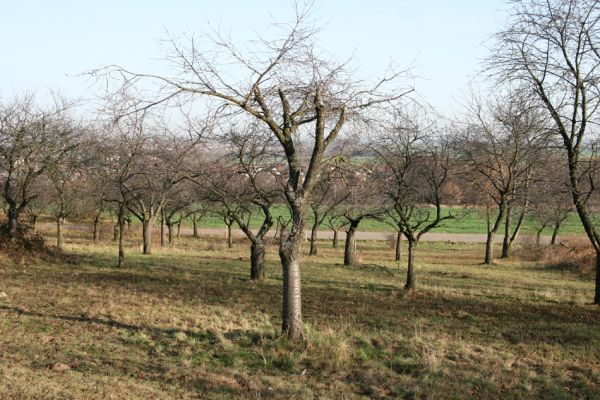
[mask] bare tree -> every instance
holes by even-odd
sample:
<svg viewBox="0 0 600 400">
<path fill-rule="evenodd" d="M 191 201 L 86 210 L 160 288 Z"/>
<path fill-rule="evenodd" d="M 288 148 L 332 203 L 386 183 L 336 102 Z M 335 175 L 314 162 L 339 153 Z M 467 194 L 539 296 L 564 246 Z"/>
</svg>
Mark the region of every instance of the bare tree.
<svg viewBox="0 0 600 400">
<path fill-rule="evenodd" d="M 338 247 L 338 233 L 347 223 L 347 222 L 340 213 L 339 209 L 335 208 L 326 219 L 326 224 L 333 232 L 332 246 L 334 249 Z"/>
<path fill-rule="evenodd" d="M 273 224 L 272 207 L 277 200 L 281 200 L 283 192 L 282 175 L 278 170 L 279 158 L 274 156 L 275 143 L 272 137 L 258 128 L 257 123 L 244 126 L 233 126 L 220 137 L 222 153 L 216 153 L 216 159 L 209 159 L 203 173 L 193 180 L 204 189 L 208 199 L 218 204 L 221 208 L 220 214 L 228 227 L 228 237 L 231 237 L 231 225 L 235 222 L 250 241 L 250 257 L 251 261 L 250 276 L 253 280 L 265 279 L 266 275 L 264 263 L 266 251 L 265 238 Z M 260 216 L 262 220 L 257 231 L 252 229 L 251 223 L 254 216 Z"/>
<path fill-rule="evenodd" d="M 345 220 L 346 236 L 344 252 L 344 265 L 348 266 L 357 264 L 356 247 L 356 235 L 360 223 L 366 219 L 376 218 L 385 214 L 385 198 L 380 188 L 378 187 L 379 181 L 373 178 L 373 166 L 363 162 L 364 163 L 346 164 L 340 172 L 345 185 L 342 189 L 346 192 L 340 195 L 345 199 L 338 208 L 339 215 Z"/>
<path fill-rule="evenodd" d="M 585 156 L 590 138 L 600 102 L 598 83 L 600 79 L 600 3 L 596 0 L 519 0 L 514 2 L 506 27 L 496 34 L 497 45 L 488 62 L 501 81 L 516 81 L 525 86 L 554 123 L 553 128 L 568 164 L 570 186 L 573 203 L 587 235 L 596 252 L 596 285 L 594 303 L 600 305 L 600 234 L 592 220 L 588 202 L 594 190 L 593 175 L 595 168 Z"/>
<path fill-rule="evenodd" d="M 318 182 L 315 187 L 314 192 L 310 200 L 309 205 L 312 215 L 312 225 L 310 239 L 310 246 L 309 255 L 313 256 L 317 255 L 317 236 L 318 230 L 324 223 L 327 217 L 350 196 L 350 191 L 346 190 L 344 181 L 339 166 L 331 165 L 323 171 Z M 337 232 L 339 228 L 334 230 L 335 243 L 334 248 L 337 244 Z M 330 222 L 335 221 L 330 218 Z"/>
<path fill-rule="evenodd" d="M 37 106 L 33 95 L 26 95 L 8 102 L 0 103 L 0 169 L 2 177 L 2 196 L 8 207 L 6 224 L 3 228 L 5 234 L 13 238 L 18 234 L 20 214 L 39 196 L 34 190 L 36 182 L 49 168 L 62 160 L 75 146 L 73 139 L 77 132 L 77 128 L 68 114 L 73 105 L 57 97 L 53 106 L 47 109 Z"/>
<path fill-rule="evenodd" d="M 551 244 L 556 244 L 558 234 L 562 224 L 574 210 L 569 184 L 569 179 L 568 168 L 560 154 L 556 154 L 551 148 L 544 152 L 545 156 L 534 172 L 535 177 L 531 189 L 531 210 L 532 214 L 536 219 L 539 225 L 538 231 L 536 233 L 536 243 L 540 245 L 540 237 L 544 229 L 548 227 L 552 229 Z"/>
<path fill-rule="evenodd" d="M 308 202 L 321 172 L 327 149 L 336 139 L 347 121 L 358 116 L 366 110 L 402 97 L 411 90 L 396 87 L 403 74 L 395 72 L 372 84 L 354 77 L 346 62 L 339 63 L 317 53 L 316 38 L 317 30 L 310 25 L 309 7 L 297 10 L 295 21 L 288 25 L 277 24 L 272 31 L 284 31 L 281 39 L 260 38 L 245 47 L 236 46 L 233 41 L 216 32 L 203 44 L 192 38 L 186 43 L 173 39 L 170 57 L 177 70 L 173 77 L 132 73 L 118 66 L 100 70 L 110 76 L 127 79 L 127 84 L 133 85 L 138 81 L 155 82 L 161 90 L 159 96 L 146 100 L 145 107 L 152 107 L 174 99 L 203 97 L 213 99 L 220 106 L 238 110 L 244 115 L 263 124 L 276 140 L 287 165 L 287 180 L 284 192 L 291 214 L 291 222 L 285 238 L 281 241 L 279 252 L 283 273 L 282 331 L 290 339 L 302 339 L 301 283 L 299 257 L 304 235 Z"/>
<path fill-rule="evenodd" d="M 146 143 L 134 167 L 137 171 L 134 185 L 137 189 L 128 207 L 129 211 L 142 222 L 143 242 L 143 254 L 151 254 L 152 238 L 151 231 L 163 207 L 178 185 L 188 176 L 183 166 L 202 136 L 191 130 L 183 134 L 179 132 L 172 132 L 160 123 L 158 132 L 148 135 Z"/>
<path fill-rule="evenodd" d="M 415 279 L 414 264 L 416 248 L 422 236 L 445 221 L 456 217 L 449 213 L 445 215 L 442 211 L 442 204 L 452 204 L 445 188 L 453 168 L 450 142 L 444 129 L 437 127 L 433 120 L 424 114 L 422 110 L 416 109 L 410 115 L 397 111 L 389 126 L 382 130 L 373 147 L 381 163 L 381 168 L 376 170 L 382 190 L 389 198 L 398 226 L 408 243 L 408 264 L 405 290 L 415 290 Z"/>
<path fill-rule="evenodd" d="M 104 135 L 99 137 L 96 145 L 99 157 L 99 161 L 94 173 L 98 174 L 98 179 L 107 183 L 107 189 L 106 196 L 103 200 L 114 205 L 117 221 L 115 228 L 118 232 L 118 267 L 125 267 L 125 228 L 128 209 L 140 188 L 134 186 L 137 176 L 141 172 L 136 167 L 136 163 L 143 153 L 147 138 L 144 134 L 143 126 L 145 115 L 141 113 L 130 114 L 124 117 L 109 121 L 106 125 Z"/>
<path fill-rule="evenodd" d="M 50 205 L 50 209 L 56 220 L 57 231 L 56 240 L 56 246 L 60 251 L 63 247 L 64 242 L 63 227 L 66 218 L 76 215 L 83 207 L 85 195 L 84 179 L 85 167 L 87 162 L 85 153 L 78 151 L 74 150 L 65 155 L 61 161 L 54 164 L 48 168 L 46 174 L 51 184 Z"/>
<path fill-rule="evenodd" d="M 469 107 L 467 115 L 467 125 L 461 138 L 460 149 L 464 162 L 470 169 L 472 182 L 484 196 L 481 199 L 486 209 L 487 227 L 487 237 L 484 264 L 493 264 L 494 236 L 505 222 L 505 235 L 503 243 L 503 257 L 508 256 L 511 245 L 516 238 L 525 215 L 529 199 L 528 192 L 533 167 L 539 160 L 540 151 L 545 143 L 546 132 L 539 112 L 522 92 L 511 91 L 506 94 L 500 95 L 486 103 L 475 97 Z M 512 230 L 512 217 L 518 205 L 521 211 L 517 219 L 516 229 Z"/>
</svg>

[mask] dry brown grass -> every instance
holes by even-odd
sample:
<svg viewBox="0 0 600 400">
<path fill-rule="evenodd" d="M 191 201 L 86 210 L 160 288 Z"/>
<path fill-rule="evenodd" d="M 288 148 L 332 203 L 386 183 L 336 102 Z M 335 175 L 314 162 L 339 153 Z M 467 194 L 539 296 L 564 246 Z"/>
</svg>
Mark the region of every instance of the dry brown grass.
<svg viewBox="0 0 600 400">
<path fill-rule="evenodd" d="M 187 398 L 317 398 L 328 399 L 381 398 L 597 398 L 600 394 L 600 324 L 597 307 L 589 304 L 593 290 L 591 280 L 579 274 L 545 268 L 538 262 L 512 259 L 491 267 L 481 266 L 482 245 L 470 244 L 421 243 L 417 265 L 418 290 L 409 296 L 400 295 L 405 267 L 393 262 L 393 251 L 384 243 L 358 243 L 358 249 L 366 265 L 347 268 L 341 266 L 342 249 L 334 250 L 322 242 L 319 257 L 303 258 L 303 292 L 306 341 L 302 344 L 289 343 L 279 337 L 281 280 L 274 247 L 268 255 L 268 281 L 260 283 L 248 281 L 248 245 L 238 241 L 233 249 L 227 249 L 223 238 L 200 239 L 182 238 L 171 248 L 156 248 L 153 256 L 140 256 L 138 240 L 129 241 L 127 268 L 115 269 L 115 244 L 106 241 L 93 247 L 86 240 L 87 233 L 71 235 L 68 250 L 78 256 L 76 263 L 67 264 L 37 259 L 21 264 L 7 258 L 0 268 L 0 291 L 7 295 L 0 299 L 0 398 L 148 399 Z"/>
<path fill-rule="evenodd" d="M 575 236 L 566 237 L 566 238 L 556 245 L 540 245 L 528 244 L 519 249 L 515 254 L 518 259 L 537 262 L 543 265 L 545 268 L 576 273 L 592 277 L 595 273 L 595 252 L 593 248 L 585 237 Z"/>
</svg>

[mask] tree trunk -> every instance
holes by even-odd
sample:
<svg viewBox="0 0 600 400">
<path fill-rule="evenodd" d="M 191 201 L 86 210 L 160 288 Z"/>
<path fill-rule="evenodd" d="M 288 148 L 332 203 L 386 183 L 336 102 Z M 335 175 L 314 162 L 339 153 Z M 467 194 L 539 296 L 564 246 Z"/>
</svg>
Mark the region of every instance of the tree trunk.
<svg viewBox="0 0 600 400">
<path fill-rule="evenodd" d="M 484 262 L 485 264 L 490 265 L 493 263 L 494 259 L 493 254 L 494 238 L 495 234 L 498 230 L 504 217 L 505 207 L 505 203 L 501 202 L 499 206 L 499 211 L 497 216 L 493 225 L 491 225 L 490 217 L 489 212 L 489 208 L 487 208 L 487 229 L 486 252 Z"/>
<path fill-rule="evenodd" d="M 400 231 L 398 231 L 396 236 L 395 251 L 395 261 L 401 261 L 402 249 L 401 238 L 402 240 L 402 232 Z"/>
<path fill-rule="evenodd" d="M 168 239 L 168 244 L 171 245 L 172 245 L 173 241 L 173 224 L 167 222 Z"/>
<path fill-rule="evenodd" d="M 233 247 L 232 234 L 232 224 L 227 224 L 227 244 L 228 248 L 232 248 Z"/>
<path fill-rule="evenodd" d="M 315 220 L 312 227 L 311 231 L 310 242 L 310 247 L 309 256 L 313 256 L 317 255 L 318 251 L 317 246 L 317 239 L 318 227 L 319 223 Z"/>
<path fill-rule="evenodd" d="M 332 247 L 335 248 L 333 249 L 338 248 L 338 231 L 339 230 L 335 229 L 333 231 L 333 238 Z"/>
<path fill-rule="evenodd" d="M 125 255 L 124 251 L 125 243 L 125 223 L 124 210 L 124 206 L 120 206 L 119 214 L 118 216 L 119 236 L 118 241 L 119 239 L 118 256 L 118 267 L 125 267 Z"/>
<path fill-rule="evenodd" d="M 301 247 L 303 240 L 305 225 L 305 206 L 300 199 L 289 200 L 291 210 L 292 218 L 289 231 L 285 240 L 282 232 L 279 254 L 283 271 L 283 288 L 282 329 L 283 333 L 288 339 L 295 340 L 301 340 L 303 337 L 303 328 L 301 298 L 301 285 L 300 266 L 299 262 Z M 282 231 L 287 230 L 281 227 Z"/>
<path fill-rule="evenodd" d="M 143 222 L 142 220 L 142 225 L 143 233 L 142 231 L 143 241 L 143 254 L 151 254 L 152 250 L 152 229 L 153 221 L 151 220 L 144 220 Z"/>
<path fill-rule="evenodd" d="M 551 245 L 555 245 L 560 227 L 560 222 L 557 221 L 555 224 L 553 232 L 551 239 Z"/>
<path fill-rule="evenodd" d="M 34 214 L 31 217 L 31 222 L 33 231 L 35 232 L 36 230 L 36 225 L 38 217 L 38 215 Z"/>
<path fill-rule="evenodd" d="M 350 224 L 348 229 L 346 233 L 346 237 L 344 257 L 344 266 L 350 266 L 356 264 L 356 251 L 355 253 L 356 245 L 356 241 L 355 236 L 356 230 L 358 226 L 358 223 L 353 221 Z"/>
<path fill-rule="evenodd" d="M 408 257 L 407 278 L 405 288 L 407 290 L 415 290 L 415 279 L 414 264 L 414 260 L 417 243 L 413 240 L 408 239 Z"/>
<path fill-rule="evenodd" d="M 262 280 L 266 278 L 266 274 L 264 262 L 265 262 L 265 248 L 262 240 L 255 240 L 251 245 L 251 280 Z"/>
<path fill-rule="evenodd" d="M 164 212 L 161 217 L 160 234 L 160 243 L 161 247 L 165 247 L 165 223 Z"/>
<path fill-rule="evenodd" d="M 63 248 L 64 242 L 63 229 L 64 218 L 60 216 L 56 218 L 57 230 L 57 238 L 56 245 L 58 250 L 62 250 Z"/>
<path fill-rule="evenodd" d="M 192 216 L 193 236 L 194 238 L 198 238 L 199 236 L 198 232 L 197 219 L 195 215 Z"/>
<path fill-rule="evenodd" d="M 507 208 L 505 219 L 505 229 L 503 241 L 502 246 L 501 258 L 508 258 L 510 251 L 510 239 L 512 227 L 511 226 L 512 208 Z"/>
<path fill-rule="evenodd" d="M 132 225 L 131 218 L 126 218 L 127 228 L 127 233 L 130 238 L 132 237 L 133 233 L 132 229 Z"/>
<path fill-rule="evenodd" d="M 488 232 L 486 241 L 485 258 L 484 263 L 488 265 L 492 265 L 494 260 L 493 256 L 494 236 L 494 232 Z"/>
<path fill-rule="evenodd" d="M 177 225 L 176 238 L 178 239 L 180 238 L 181 222 L 182 224 L 181 220 L 177 223 Z"/>
<path fill-rule="evenodd" d="M 98 241 L 99 237 L 99 222 L 100 218 L 99 214 L 95 217 L 93 225 L 93 243 L 95 243 Z"/>
<path fill-rule="evenodd" d="M 546 226 L 547 225 L 543 225 L 537 230 L 536 235 L 536 246 L 539 246 L 541 243 L 541 236 L 542 232 Z"/>
<path fill-rule="evenodd" d="M 595 291 L 594 304 L 598 305 L 599 303 L 600 305 L 600 252 L 597 251 L 596 256 L 596 268 Z"/>
<path fill-rule="evenodd" d="M 113 226 L 113 241 L 117 241 L 118 240 L 119 230 L 119 222 L 117 221 Z"/>
<path fill-rule="evenodd" d="M 8 235 L 10 238 L 14 238 L 17 236 L 18 228 L 18 221 L 19 213 L 16 208 L 12 207 L 10 207 L 7 212 L 7 219 L 8 217 L 7 226 L 7 231 Z"/>
</svg>

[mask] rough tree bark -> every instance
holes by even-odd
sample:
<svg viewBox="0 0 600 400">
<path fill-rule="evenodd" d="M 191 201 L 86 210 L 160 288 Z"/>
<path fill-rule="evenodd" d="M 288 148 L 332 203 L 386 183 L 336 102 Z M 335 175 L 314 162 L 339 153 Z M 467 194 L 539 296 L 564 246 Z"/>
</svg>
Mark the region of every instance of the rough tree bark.
<svg viewBox="0 0 600 400">
<path fill-rule="evenodd" d="M 292 212 L 292 222 L 287 237 L 285 237 L 286 229 L 282 228 L 281 242 L 279 249 L 279 254 L 283 272 L 283 285 L 282 330 L 289 339 L 296 340 L 300 340 L 303 336 L 302 328 L 301 285 L 300 267 L 299 262 L 301 245 L 303 240 L 305 225 L 305 206 L 302 199 L 296 199 L 289 201 Z M 286 192 L 286 194 L 290 199 L 290 194 Z"/>
<path fill-rule="evenodd" d="M 360 219 L 356 220 L 351 220 L 346 233 L 346 239 L 344 257 L 344 266 L 350 266 L 356 264 L 356 251 L 355 253 L 356 245 L 356 239 L 355 234 L 357 229 L 360 222 Z"/>
<path fill-rule="evenodd" d="M 264 242 L 258 238 L 257 240 L 253 241 L 251 245 L 251 280 L 262 280 L 266 278 L 265 263 L 265 249 Z"/>
</svg>

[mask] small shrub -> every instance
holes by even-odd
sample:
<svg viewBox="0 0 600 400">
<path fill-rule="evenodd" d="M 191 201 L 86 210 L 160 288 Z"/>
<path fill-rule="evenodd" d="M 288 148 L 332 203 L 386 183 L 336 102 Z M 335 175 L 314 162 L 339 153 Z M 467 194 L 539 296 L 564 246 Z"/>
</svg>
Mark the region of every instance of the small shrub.
<svg viewBox="0 0 600 400">
<path fill-rule="evenodd" d="M 569 271 L 586 275 L 590 275 L 594 273 L 595 267 L 595 252 L 586 237 L 573 237 L 554 245 L 545 245 L 525 244 L 520 248 L 514 252 L 514 256 L 521 260 L 534 261 L 540 261 L 545 268 L 558 270 Z"/>
</svg>

